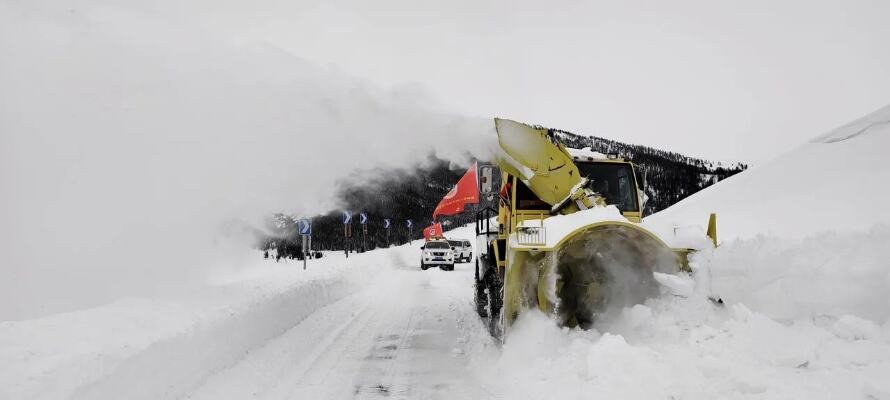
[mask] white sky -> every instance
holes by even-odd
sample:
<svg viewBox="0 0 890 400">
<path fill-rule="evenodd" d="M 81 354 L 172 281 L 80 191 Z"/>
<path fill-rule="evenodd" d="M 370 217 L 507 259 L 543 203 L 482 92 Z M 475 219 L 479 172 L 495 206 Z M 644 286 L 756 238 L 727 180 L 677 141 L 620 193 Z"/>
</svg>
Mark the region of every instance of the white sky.
<svg viewBox="0 0 890 400">
<path fill-rule="evenodd" d="M 213 2 L 210 13 L 198 13 L 207 25 L 233 30 L 236 40 L 265 39 L 310 60 L 333 64 L 353 75 L 366 77 L 385 85 L 418 85 L 462 112 L 486 117 L 497 115 L 711 158 L 761 161 L 890 102 L 890 1 L 568 1 L 564 2 L 459 0 L 439 2 L 409 0 L 294 2 L 269 0 L 251 3 L 250 9 L 236 2 Z M 166 11 L 191 17 L 201 5 L 193 4 Z"/>
</svg>

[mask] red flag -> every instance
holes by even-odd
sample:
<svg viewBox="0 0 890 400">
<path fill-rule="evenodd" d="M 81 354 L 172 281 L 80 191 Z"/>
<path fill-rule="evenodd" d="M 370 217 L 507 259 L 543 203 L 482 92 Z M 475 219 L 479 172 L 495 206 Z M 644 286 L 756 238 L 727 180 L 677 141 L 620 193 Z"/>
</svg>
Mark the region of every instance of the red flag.
<svg viewBox="0 0 890 400">
<path fill-rule="evenodd" d="M 443 231 L 440 223 L 436 223 L 429 226 L 424 229 L 423 233 L 425 240 L 429 240 L 432 237 L 444 237 Z"/>
<path fill-rule="evenodd" d="M 457 214 L 463 211 L 466 204 L 477 204 L 479 201 L 479 197 L 477 171 L 477 166 L 474 162 L 473 164 L 458 182 L 444 197 L 440 202 L 434 211 L 432 216 L 435 221 L 439 215 L 452 215 Z"/>
</svg>

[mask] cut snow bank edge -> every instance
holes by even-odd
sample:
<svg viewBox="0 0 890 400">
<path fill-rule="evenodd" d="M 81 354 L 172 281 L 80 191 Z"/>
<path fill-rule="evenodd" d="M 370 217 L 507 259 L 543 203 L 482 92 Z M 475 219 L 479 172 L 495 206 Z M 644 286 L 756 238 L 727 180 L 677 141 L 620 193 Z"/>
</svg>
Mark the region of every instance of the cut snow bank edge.
<svg viewBox="0 0 890 400">
<path fill-rule="evenodd" d="M 864 232 L 879 224 L 890 224 L 890 189 L 885 182 L 890 182 L 890 165 L 886 161 L 886 149 L 890 148 L 890 106 L 878 111 L 819 137 L 767 163 L 753 167 L 694 194 L 646 219 L 648 225 L 670 228 L 706 224 L 708 213 L 715 212 L 718 217 L 718 238 L 724 241 L 735 239 L 748 239 L 763 234 L 786 238 L 800 239 L 824 231 L 843 233 Z"/>
</svg>

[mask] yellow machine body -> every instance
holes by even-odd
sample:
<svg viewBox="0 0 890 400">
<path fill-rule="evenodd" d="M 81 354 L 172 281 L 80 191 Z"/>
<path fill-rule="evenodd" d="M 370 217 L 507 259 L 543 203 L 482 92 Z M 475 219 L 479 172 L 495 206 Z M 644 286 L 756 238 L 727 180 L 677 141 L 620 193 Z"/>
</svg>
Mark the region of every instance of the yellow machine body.
<svg viewBox="0 0 890 400">
<path fill-rule="evenodd" d="M 546 128 L 531 126 L 508 120 L 495 119 L 502 154 L 497 159 L 502 175 L 497 221 L 499 226 L 497 238 L 491 238 L 489 243 L 503 286 L 503 327 L 508 328 L 523 311 L 536 308 L 552 316 L 560 325 L 590 327 L 609 307 L 637 304 L 658 291 L 653 272 L 672 273 L 689 269 L 686 257 L 690 249 L 672 249 L 653 233 L 641 227 L 643 195 L 636 167 L 631 163 L 616 157 L 574 157 Z M 547 220 L 555 215 L 570 215 L 583 210 L 619 204 L 623 220 L 581 222 L 576 228 L 560 237 L 547 237 Z M 716 240 L 716 222 L 714 218 L 708 232 Z"/>
</svg>

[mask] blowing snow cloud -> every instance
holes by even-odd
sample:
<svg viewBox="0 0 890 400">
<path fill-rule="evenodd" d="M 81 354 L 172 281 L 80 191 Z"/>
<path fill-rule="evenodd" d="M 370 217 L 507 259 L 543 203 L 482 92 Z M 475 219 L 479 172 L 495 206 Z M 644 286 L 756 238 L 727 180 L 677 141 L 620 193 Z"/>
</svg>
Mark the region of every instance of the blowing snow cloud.
<svg viewBox="0 0 890 400">
<path fill-rule="evenodd" d="M 0 319 L 24 318 L 97 303 L 127 295 L 150 293 L 177 283 L 200 281 L 222 262 L 212 244 L 220 222 L 228 218 L 250 219 L 279 209 L 311 213 L 329 210 L 337 181 L 360 169 L 412 166 L 422 162 L 432 151 L 437 157 L 467 162 L 468 155 L 486 156 L 490 127 L 487 120 L 448 114 L 416 90 L 383 90 L 330 69 L 321 68 L 269 45 L 236 46 L 216 39 L 212 34 L 163 23 L 148 14 L 109 7 L 71 9 L 25 5 L 0 5 L 0 183 L 3 195 L 0 201 Z"/>
</svg>

